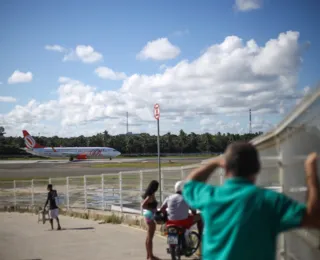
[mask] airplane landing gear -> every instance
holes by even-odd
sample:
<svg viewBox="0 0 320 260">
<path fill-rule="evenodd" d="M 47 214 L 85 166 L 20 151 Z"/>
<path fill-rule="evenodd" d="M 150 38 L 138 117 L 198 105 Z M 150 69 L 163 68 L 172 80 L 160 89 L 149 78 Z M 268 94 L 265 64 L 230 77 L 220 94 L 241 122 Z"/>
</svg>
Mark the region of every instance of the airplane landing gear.
<svg viewBox="0 0 320 260">
<path fill-rule="evenodd" d="M 112 159 L 110 156 L 109 160 L 113 160 Z"/>
<path fill-rule="evenodd" d="M 74 157 L 73 159 L 72 155 L 69 159 L 69 161 L 73 161 Z"/>
</svg>

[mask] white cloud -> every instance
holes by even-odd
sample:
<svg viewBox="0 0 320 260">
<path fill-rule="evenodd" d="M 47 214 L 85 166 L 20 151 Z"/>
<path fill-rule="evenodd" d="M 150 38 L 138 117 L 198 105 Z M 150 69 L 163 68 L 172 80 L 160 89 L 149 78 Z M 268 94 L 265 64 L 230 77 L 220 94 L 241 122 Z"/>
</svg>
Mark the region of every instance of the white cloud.
<svg viewBox="0 0 320 260">
<path fill-rule="evenodd" d="M 59 52 L 64 53 L 63 61 L 81 61 L 84 63 L 94 63 L 103 60 L 103 56 L 100 52 L 95 51 L 93 47 L 89 45 L 77 45 L 75 49 L 67 49 L 59 45 L 46 45 L 45 48 L 47 50 Z"/>
<path fill-rule="evenodd" d="M 9 96 L 0 96 L 0 102 L 10 102 L 8 103 L 16 102 L 16 98 Z"/>
<path fill-rule="evenodd" d="M 102 131 L 106 129 L 112 133 L 122 133 L 126 131 L 124 123 L 126 112 L 129 111 L 130 119 L 134 125 L 130 131 L 134 132 L 145 131 L 152 133 L 156 131 L 153 115 L 153 103 L 160 103 L 161 119 L 161 133 L 177 131 L 182 128 L 186 131 L 219 131 L 236 132 L 249 130 L 247 124 L 238 119 L 245 115 L 247 123 L 247 115 L 250 107 L 255 115 L 277 115 L 285 109 L 292 107 L 297 99 L 302 97 L 303 93 L 297 90 L 298 71 L 301 64 L 301 51 L 298 43 L 299 33 L 290 31 L 281 34 L 275 39 L 271 39 L 260 47 L 253 39 L 246 42 L 236 36 L 227 36 L 223 42 L 214 44 L 208 48 L 196 59 L 192 61 L 182 60 L 174 66 L 167 68 L 161 73 L 151 75 L 135 74 L 127 77 L 118 91 L 100 91 L 95 87 L 73 79 L 63 77 L 59 78 L 58 99 L 47 102 L 41 103 L 34 100 L 24 106 L 17 105 L 9 114 L 0 115 L 0 124 L 8 128 L 7 133 L 15 132 L 23 124 L 41 125 L 45 121 L 53 122 L 60 127 L 51 129 L 65 135 L 72 135 L 87 128 L 94 132 Z M 271 125 L 267 123 L 255 122 L 254 129 L 265 129 Z M 217 117 L 216 123 L 211 121 Z"/>
<path fill-rule="evenodd" d="M 166 38 L 159 38 L 159 39 L 152 41 L 148 42 L 143 48 L 137 56 L 138 59 L 143 60 L 151 59 L 156 60 L 167 60 L 176 58 L 180 53 L 181 52 L 179 48 L 180 47 L 175 46 L 169 42 L 170 41 Z"/>
<path fill-rule="evenodd" d="M 8 82 L 9 84 L 24 83 L 31 82 L 33 78 L 33 74 L 31 72 L 27 72 L 25 73 L 18 70 L 15 70 L 12 75 L 8 78 Z"/>
<path fill-rule="evenodd" d="M 46 50 L 60 52 L 65 52 L 66 50 L 65 48 L 59 45 L 46 45 L 45 48 Z"/>
<path fill-rule="evenodd" d="M 310 86 L 307 86 L 303 88 L 303 93 L 304 95 L 308 95 L 309 94 L 311 90 Z"/>
<path fill-rule="evenodd" d="M 240 122 L 233 120 L 226 122 L 225 122 L 221 120 L 216 120 L 207 117 L 200 120 L 200 124 L 202 132 L 208 132 L 212 133 L 223 132 L 235 132 L 240 133 L 244 132 L 244 130 L 241 126 Z"/>
<path fill-rule="evenodd" d="M 254 132 L 265 131 L 267 129 L 273 129 L 276 125 L 273 123 L 260 117 L 254 117 L 252 121 L 252 131 Z"/>
<path fill-rule="evenodd" d="M 262 0 L 236 0 L 235 2 L 235 6 L 237 10 L 242 11 L 249 11 L 258 9 L 262 7 Z"/>
<path fill-rule="evenodd" d="M 122 72 L 116 72 L 111 69 L 107 67 L 98 67 L 95 71 L 95 72 L 100 78 L 114 80 L 125 80 L 123 79 L 127 78 L 126 74 Z"/>
<path fill-rule="evenodd" d="M 4 82 L 0 82 L 0 85 L 4 84 L 2 83 Z"/>
<path fill-rule="evenodd" d="M 82 61 L 84 63 L 94 63 L 102 60 L 103 59 L 103 55 L 100 53 L 96 51 L 95 51 L 93 47 L 89 45 L 78 45 L 75 50 L 72 50 L 64 56 L 63 61 L 67 61 L 78 60 Z"/>
</svg>

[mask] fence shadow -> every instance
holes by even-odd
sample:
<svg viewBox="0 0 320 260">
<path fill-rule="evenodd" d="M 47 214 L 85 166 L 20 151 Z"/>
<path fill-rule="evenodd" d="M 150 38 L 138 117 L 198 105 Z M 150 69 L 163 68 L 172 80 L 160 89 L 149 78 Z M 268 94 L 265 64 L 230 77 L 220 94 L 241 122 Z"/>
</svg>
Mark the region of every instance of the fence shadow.
<svg viewBox="0 0 320 260">
<path fill-rule="evenodd" d="M 77 230 L 81 230 L 79 231 L 84 230 L 93 230 L 96 228 L 92 227 L 81 227 L 77 228 L 62 228 L 61 231 Z"/>
</svg>

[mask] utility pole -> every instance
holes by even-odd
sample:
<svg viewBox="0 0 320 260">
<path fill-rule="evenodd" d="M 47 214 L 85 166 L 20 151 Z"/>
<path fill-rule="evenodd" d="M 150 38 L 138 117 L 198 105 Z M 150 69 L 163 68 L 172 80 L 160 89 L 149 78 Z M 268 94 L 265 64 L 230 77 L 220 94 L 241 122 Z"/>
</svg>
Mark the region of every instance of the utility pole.
<svg viewBox="0 0 320 260">
<path fill-rule="evenodd" d="M 162 178 L 161 169 L 160 152 L 160 123 L 159 125 L 160 117 L 160 109 L 159 104 L 155 104 L 154 107 L 154 116 L 157 122 L 157 143 L 158 161 L 158 172 L 160 197 L 160 204 L 162 204 Z"/>
<path fill-rule="evenodd" d="M 127 129 L 126 128 L 127 131 L 127 135 L 129 132 L 129 127 L 128 116 L 128 112 L 126 113 L 127 117 L 127 121 L 126 125 Z"/>
<path fill-rule="evenodd" d="M 251 109 L 249 109 L 249 132 L 251 135 L 252 131 L 252 122 L 251 113 Z"/>
</svg>

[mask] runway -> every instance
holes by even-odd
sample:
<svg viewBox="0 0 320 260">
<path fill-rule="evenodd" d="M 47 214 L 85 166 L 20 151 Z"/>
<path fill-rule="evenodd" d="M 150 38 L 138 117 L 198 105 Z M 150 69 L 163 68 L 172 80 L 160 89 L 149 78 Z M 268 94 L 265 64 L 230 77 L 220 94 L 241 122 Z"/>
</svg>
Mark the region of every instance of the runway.
<svg viewBox="0 0 320 260">
<path fill-rule="evenodd" d="M 71 161 L 65 160 L 0 160 L 0 179 L 13 179 L 48 178 L 72 176 L 94 175 L 105 174 L 115 174 L 120 172 L 146 170 L 146 168 L 128 167 L 121 166 L 121 164 L 126 163 L 153 162 L 157 162 L 157 158 L 122 158 L 111 160 L 107 159 Z M 169 161 L 178 163 L 182 161 L 185 164 L 193 164 L 200 163 L 204 158 L 182 158 L 166 157 L 161 159 L 161 163 L 168 163 Z M 102 168 L 94 168 L 90 166 L 93 164 L 106 164 L 108 163 L 118 163 L 120 167 Z"/>
<path fill-rule="evenodd" d="M 73 160 L 71 163 L 70 161 L 66 159 L 62 159 L 34 160 L 0 160 L 0 168 L 2 165 L 11 164 L 33 164 L 40 163 L 38 164 L 51 163 L 61 164 L 72 163 L 83 163 L 87 164 L 94 163 L 115 163 L 136 162 L 140 162 L 144 161 L 151 162 L 157 162 L 158 159 L 153 157 L 154 158 L 150 158 L 146 157 L 144 158 L 140 157 L 142 158 L 116 158 L 111 160 L 107 159 L 95 159 L 77 160 Z M 189 157 L 188 158 L 182 157 L 164 157 L 160 159 L 163 161 L 175 160 L 173 161 L 183 161 L 192 162 L 197 161 L 195 162 L 201 161 L 209 158 L 193 157 L 195 158 Z"/>
<path fill-rule="evenodd" d="M 69 160 L 65 159 L 61 159 L 53 160 L 54 159 L 46 160 L 0 160 L 0 168 L 2 164 L 3 165 L 10 164 L 8 165 L 15 164 L 35 164 L 39 163 L 40 164 L 53 163 L 57 164 L 76 163 L 87 163 L 85 164 L 94 163 L 115 163 L 134 162 L 138 162 L 144 160 L 142 159 L 132 159 L 128 158 L 130 159 L 115 159 L 111 160 L 107 159 L 100 159 L 92 160 L 94 159 L 80 160 L 75 160 L 71 162 Z"/>
</svg>

